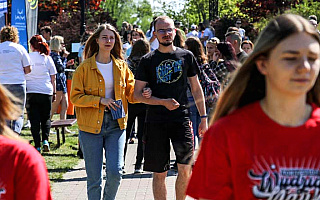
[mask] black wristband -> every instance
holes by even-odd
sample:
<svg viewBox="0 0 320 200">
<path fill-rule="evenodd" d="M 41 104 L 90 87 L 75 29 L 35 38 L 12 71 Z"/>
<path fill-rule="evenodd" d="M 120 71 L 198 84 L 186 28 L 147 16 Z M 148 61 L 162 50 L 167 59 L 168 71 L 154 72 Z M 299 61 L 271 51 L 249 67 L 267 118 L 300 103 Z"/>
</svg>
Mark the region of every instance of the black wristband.
<svg viewBox="0 0 320 200">
<path fill-rule="evenodd" d="M 203 118 L 208 118 L 208 115 L 204 115 L 199 117 L 202 119 Z"/>
</svg>

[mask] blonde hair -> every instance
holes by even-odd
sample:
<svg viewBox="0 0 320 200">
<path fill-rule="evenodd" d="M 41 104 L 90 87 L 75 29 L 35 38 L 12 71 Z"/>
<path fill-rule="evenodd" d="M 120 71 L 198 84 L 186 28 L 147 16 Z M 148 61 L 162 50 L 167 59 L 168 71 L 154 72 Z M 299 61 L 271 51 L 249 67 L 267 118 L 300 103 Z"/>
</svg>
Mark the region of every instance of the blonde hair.
<svg viewBox="0 0 320 200">
<path fill-rule="evenodd" d="M 239 68 L 233 79 L 226 89 L 219 98 L 214 115 L 210 122 L 210 124 L 227 115 L 233 110 L 262 99 L 265 97 L 265 77 L 258 70 L 255 62 L 260 56 L 264 56 L 268 57 L 270 53 L 281 41 L 294 34 L 303 32 L 308 34 L 316 40 L 320 45 L 320 39 L 316 30 L 309 22 L 309 21 L 300 16 L 291 14 L 286 14 L 275 18 L 270 22 L 260 34 L 254 47 L 253 51 L 245 62 L 242 67 Z M 307 102 L 317 104 L 315 105 L 320 106 L 320 80 L 319 75 L 313 87 L 307 94 Z"/>
<path fill-rule="evenodd" d="M 112 31 L 115 35 L 115 43 L 113 48 L 111 51 L 111 53 L 115 58 L 124 60 L 124 58 L 122 54 L 122 44 L 120 36 L 114 27 L 110 24 L 101 24 L 88 39 L 85 46 L 84 53 L 84 59 L 90 58 L 91 57 L 96 53 L 99 51 L 99 46 L 95 39 L 98 39 L 100 35 L 100 33 L 104 30 L 108 30 Z"/>
<path fill-rule="evenodd" d="M 17 133 L 15 133 L 10 129 L 8 128 L 6 124 L 6 120 L 12 120 L 17 119 L 20 114 L 20 110 L 17 106 L 12 103 L 12 101 L 19 101 L 19 100 L 0 84 L 0 111 L 1 109 L 0 116 L 0 135 L 3 135 L 10 138 L 24 141 L 19 137 Z"/>
<path fill-rule="evenodd" d="M 56 36 L 53 37 L 50 41 L 50 47 L 51 51 L 61 52 L 59 51 L 61 51 L 62 43 L 64 42 L 64 38 L 61 36 L 56 35 Z"/>
<path fill-rule="evenodd" d="M 16 43 L 20 42 L 19 41 L 19 37 L 17 28 L 16 28 L 12 26 L 5 26 L 1 29 L 0 36 L 1 43 L 6 41 L 10 41 Z"/>
</svg>

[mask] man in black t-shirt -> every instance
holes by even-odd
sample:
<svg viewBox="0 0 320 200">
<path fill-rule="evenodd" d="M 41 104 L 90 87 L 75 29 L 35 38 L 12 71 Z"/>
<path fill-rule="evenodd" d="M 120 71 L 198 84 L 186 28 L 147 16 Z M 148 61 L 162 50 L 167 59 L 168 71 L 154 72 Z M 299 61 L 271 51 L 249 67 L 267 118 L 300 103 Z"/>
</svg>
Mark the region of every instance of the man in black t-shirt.
<svg viewBox="0 0 320 200">
<path fill-rule="evenodd" d="M 159 48 L 143 57 L 140 62 L 135 76 L 136 80 L 134 95 L 135 99 L 144 103 L 148 104 L 144 137 L 145 147 L 145 154 L 144 171 L 153 171 L 153 193 L 155 199 L 166 199 L 166 188 L 165 179 L 170 166 L 170 140 L 174 149 L 178 166 L 178 176 L 176 182 L 176 200 L 185 199 L 185 191 L 191 169 L 190 162 L 193 156 L 193 134 L 191 130 L 191 123 L 189 117 L 187 94 L 188 80 L 201 117 L 201 122 L 199 126 L 199 132 L 204 132 L 207 128 L 207 117 L 205 109 L 204 97 L 197 75 L 199 72 L 199 68 L 193 54 L 189 51 L 176 47 L 172 43 L 176 33 L 173 20 L 165 16 L 161 16 L 156 19 L 154 25 L 154 34 L 157 38 L 159 42 Z M 152 91 L 152 95 L 149 99 L 142 96 L 143 88 L 148 84 Z"/>
</svg>

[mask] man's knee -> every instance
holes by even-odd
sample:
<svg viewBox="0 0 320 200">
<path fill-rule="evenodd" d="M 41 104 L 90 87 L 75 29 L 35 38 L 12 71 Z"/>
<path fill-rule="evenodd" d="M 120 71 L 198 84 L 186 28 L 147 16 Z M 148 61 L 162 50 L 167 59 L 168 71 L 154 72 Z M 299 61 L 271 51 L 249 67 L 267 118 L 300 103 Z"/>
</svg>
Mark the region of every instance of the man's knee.
<svg viewBox="0 0 320 200">
<path fill-rule="evenodd" d="M 167 172 L 158 173 L 154 172 L 153 175 L 153 179 L 156 181 L 164 181 L 167 175 Z"/>
<path fill-rule="evenodd" d="M 187 164 L 178 164 L 180 163 L 177 164 L 178 168 L 178 176 L 189 177 L 191 172 L 191 165 Z"/>
</svg>

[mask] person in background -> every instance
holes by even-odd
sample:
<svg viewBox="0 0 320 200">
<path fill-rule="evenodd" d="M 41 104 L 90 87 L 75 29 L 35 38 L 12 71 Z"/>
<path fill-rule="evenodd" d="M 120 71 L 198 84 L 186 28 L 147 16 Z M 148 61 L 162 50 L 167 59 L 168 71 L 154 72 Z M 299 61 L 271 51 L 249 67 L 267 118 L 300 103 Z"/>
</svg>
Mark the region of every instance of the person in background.
<svg viewBox="0 0 320 200">
<path fill-rule="evenodd" d="M 318 190 L 318 184 L 307 184 L 313 180 L 319 180 L 318 165 L 320 158 L 320 95 L 320 80 L 319 76 L 320 62 L 320 42 L 319 35 L 309 21 L 298 15 L 286 14 L 272 19 L 260 34 L 255 44 L 255 48 L 229 85 L 219 98 L 217 107 L 209 129 L 204 135 L 200 152 L 197 158 L 189 184 L 187 194 L 195 199 L 221 199 L 225 200 L 244 199 L 298 199 L 318 199 L 318 193 L 313 192 Z"/>
<path fill-rule="evenodd" d="M 102 181 L 103 151 L 105 152 L 106 166 L 106 182 L 103 193 L 103 199 L 115 199 L 122 176 L 122 169 L 124 165 L 124 159 L 125 133 L 127 118 L 127 101 L 134 103 L 133 97 L 134 85 L 135 81 L 132 73 L 124 60 L 122 52 L 122 45 L 120 36 L 112 25 L 108 24 L 102 24 L 97 28 L 93 34 L 87 41 L 84 51 L 84 60 L 76 70 L 73 75 L 71 94 L 71 100 L 76 108 L 77 117 L 79 128 L 79 136 L 81 148 L 83 152 L 87 177 L 87 191 L 88 199 L 101 199 Z M 121 116 L 117 119 L 112 117 L 111 110 L 122 109 L 114 100 L 121 100 L 125 116 Z"/>
<path fill-rule="evenodd" d="M 132 50 L 132 47 L 135 42 L 136 41 L 140 39 L 146 39 L 146 37 L 141 29 L 136 28 L 134 29 L 130 32 L 131 40 L 131 46 L 127 49 L 126 53 L 126 57 L 127 59 L 130 55 Z"/>
<path fill-rule="evenodd" d="M 187 92 L 189 109 L 190 113 L 190 117 L 192 124 L 194 139 L 193 137 L 194 143 L 194 149 L 198 143 L 199 147 L 200 145 L 201 140 L 198 129 L 201 121 L 200 115 L 196 106 L 196 104 L 192 95 L 190 86 L 189 84 Z M 185 45 L 184 48 L 192 52 L 195 57 L 201 71 L 205 66 L 203 65 L 207 64 L 207 58 L 204 52 L 203 47 L 200 40 L 196 37 L 190 37 L 185 41 Z M 199 78 L 200 74 L 198 74 Z M 198 142 L 196 145 L 196 141 Z"/>
<path fill-rule="evenodd" d="M 220 40 L 216 37 L 213 38 L 207 41 L 206 46 L 206 50 L 208 63 L 209 63 L 213 60 L 213 56 L 214 54 L 217 50 L 217 44 L 221 43 L 220 42 Z"/>
<path fill-rule="evenodd" d="M 220 42 L 217 46 L 217 51 L 214 53 L 212 62 L 210 62 L 210 67 L 213 71 L 220 83 L 222 89 L 228 85 L 230 78 L 230 74 L 235 70 L 237 66 L 236 65 L 237 59 L 234 48 L 233 47 L 229 42 Z"/>
<path fill-rule="evenodd" d="M 66 119 L 66 114 L 68 106 L 68 102 L 67 87 L 65 70 L 67 66 L 70 66 L 74 64 L 74 60 L 72 59 L 68 61 L 67 60 L 68 53 L 66 53 L 65 49 L 64 38 L 61 36 L 54 36 L 51 41 L 50 46 L 51 51 L 50 55 L 52 58 L 54 62 L 57 71 L 56 78 L 56 99 L 57 100 L 52 103 L 52 108 L 51 119 L 54 114 L 55 114 L 57 110 L 59 105 L 61 105 L 60 116 L 60 120 Z M 70 132 L 66 127 L 65 129 L 66 132 Z M 60 56 L 60 54 L 61 53 L 64 55 Z"/>
<path fill-rule="evenodd" d="M 184 44 L 185 40 L 182 33 L 183 31 L 179 29 L 176 29 L 176 34 L 173 41 L 173 45 L 177 47 L 184 48 L 185 42 Z"/>
<path fill-rule="evenodd" d="M 47 44 L 50 46 L 50 42 L 52 38 L 52 30 L 50 26 L 45 26 L 40 29 L 40 33 L 44 38 L 45 39 Z"/>
<path fill-rule="evenodd" d="M 179 20 L 175 20 L 174 22 L 175 28 L 181 31 L 181 34 L 183 38 L 184 41 L 186 38 L 185 32 L 181 29 L 181 22 Z"/>
<path fill-rule="evenodd" d="M 232 32 L 227 32 L 225 36 L 227 42 L 231 43 L 236 53 L 237 59 L 240 63 L 244 63 L 247 58 L 248 58 L 248 54 L 241 48 L 242 38 L 238 31 L 230 31 Z"/>
<path fill-rule="evenodd" d="M 243 40 L 245 36 L 245 31 L 242 27 L 241 29 L 241 23 L 242 25 L 241 20 L 242 19 L 237 19 L 236 23 L 235 24 L 235 25 L 238 29 L 240 35 L 242 39 Z"/>
<path fill-rule="evenodd" d="M 54 63 L 52 59 L 49 55 L 50 54 L 50 50 L 48 45 L 40 35 L 34 35 L 30 40 L 30 47 L 32 51 L 29 55 L 32 62 L 32 66 L 33 68 L 32 72 L 26 75 L 27 99 L 26 107 L 29 119 L 31 123 L 31 130 L 32 136 L 34 140 L 34 145 L 38 152 L 41 152 L 41 147 L 40 128 L 42 133 L 42 146 L 44 152 L 49 152 L 50 149 L 48 140 L 51 124 L 51 106 L 53 101 L 54 103 L 56 96 L 56 76 L 57 72 Z"/>
<path fill-rule="evenodd" d="M 159 45 L 159 42 L 156 37 L 154 33 L 154 21 L 157 17 L 152 18 L 154 19 L 150 26 L 151 26 L 151 35 L 148 39 L 150 44 L 151 51 L 153 51 L 157 49 L 158 49 Z"/>
<path fill-rule="evenodd" d="M 82 35 L 80 41 L 80 46 L 78 52 L 79 63 L 80 63 L 84 60 L 83 57 L 83 52 L 85 45 L 85 44 L 87 40 L 93 33 L 96 28 L 96 26 L 97 26 L 95 22 L 91 21 L 89 21 L 85 28 L 85 32 Z"/>
<path fill-rule="evenodd" d="M 192 24 L 191 27 L 191 31 L 187 34 L 186 35 L 187 38 L 192 37 L 198 37 L 198 35 L 197 26 L 194 24 Z"/>
<path fill-rule="evenodd" d="M 92 34 L 93 33 L 88 32 L 84 32 L 82 36 L 81 35 L 80 45 L 78 53 L 79 63 L 80 63 L 84 60 L 83 57 L 83 52 L 85 45 L 85 44 L 87 40 Z"/>
<path fill-rule="evenodd" d="M 250 40 L 244 40 L 241 45 L 241 49 L 243 49 L 248 55 L 253 51 L 254 45 Z"/>
<path fill-rule="evenodd" d="M 188 34 L 188 28 L 187 27 L 183 27 L 182 31 L 183 31 L 185 35 Z"/>
<path fill-rule="evenodd" d="M 206 22 L 205 20 L 203 24 L 204 28 L 204 29 L 202 37 L 199 37 L 199 38 L 202 43 L 204 48 L 206 45 L 206 41 L 214 37 L 215 35 L 215 31 L 213 27 L 209 26 L 209 23 L 206 19 Z"/>
<path fill-rule="evenodd" d="M 138 122 L 137 133 L 138 142 L 137 149 L 137 153 L 134 173 L 142 173 L 143 150 L 143 143 L 142 139 L 146 114 L 146 105 L 142 103 L 133 104 L 129 103 L 128 104 L 128 117 L 126 133 L 126 141 L 125 146 L 124 155 L 126 155 L 127 149 L 127 144 L 131 134 L 135 128 L 134 123 L 137 117 Z M 148 41 L 141 39 L 136 41 L 133 45 L 132 51 L 131 54 L 127 60 L 128 66 L 132 72 L 134 76 L 136 73 L 137 68 L 142 56 L 150 52 L 150 46 L 148 42 Z"/>
<path fill-rule="evenodd" d="M 26 141 L 22 139 L 5 125 L 7 120 L 12 120 L 19 116 L 21 111 L 9 100 L 12 99 L 20 100 L 15 97 L 2 86 L 0 84 L 0 164 L 0 199 L 17 200 L 33 200 L 37 199 L 46 200 L 52 200 L 48 175 L 45 162 L 42 156 Z"/>
<path fill-rule="evenodd" d="M 0 83 L 15 96 L 20 100 L 14 102 L 20 109 L 20 115 L 16 120 L 7 121 L 7 125 L 16 133 L 20 134 L 23 126 L 23 113 L 25 108 L 26 98 L 26 85 L 25 74 L 31 73 L 31 60 L 26 50 L 22 45 L 18 44 L 19 42 L 18 29 L 12 26 L 6 26 L 1 29 L 0 36 Z"/>
</svg>

